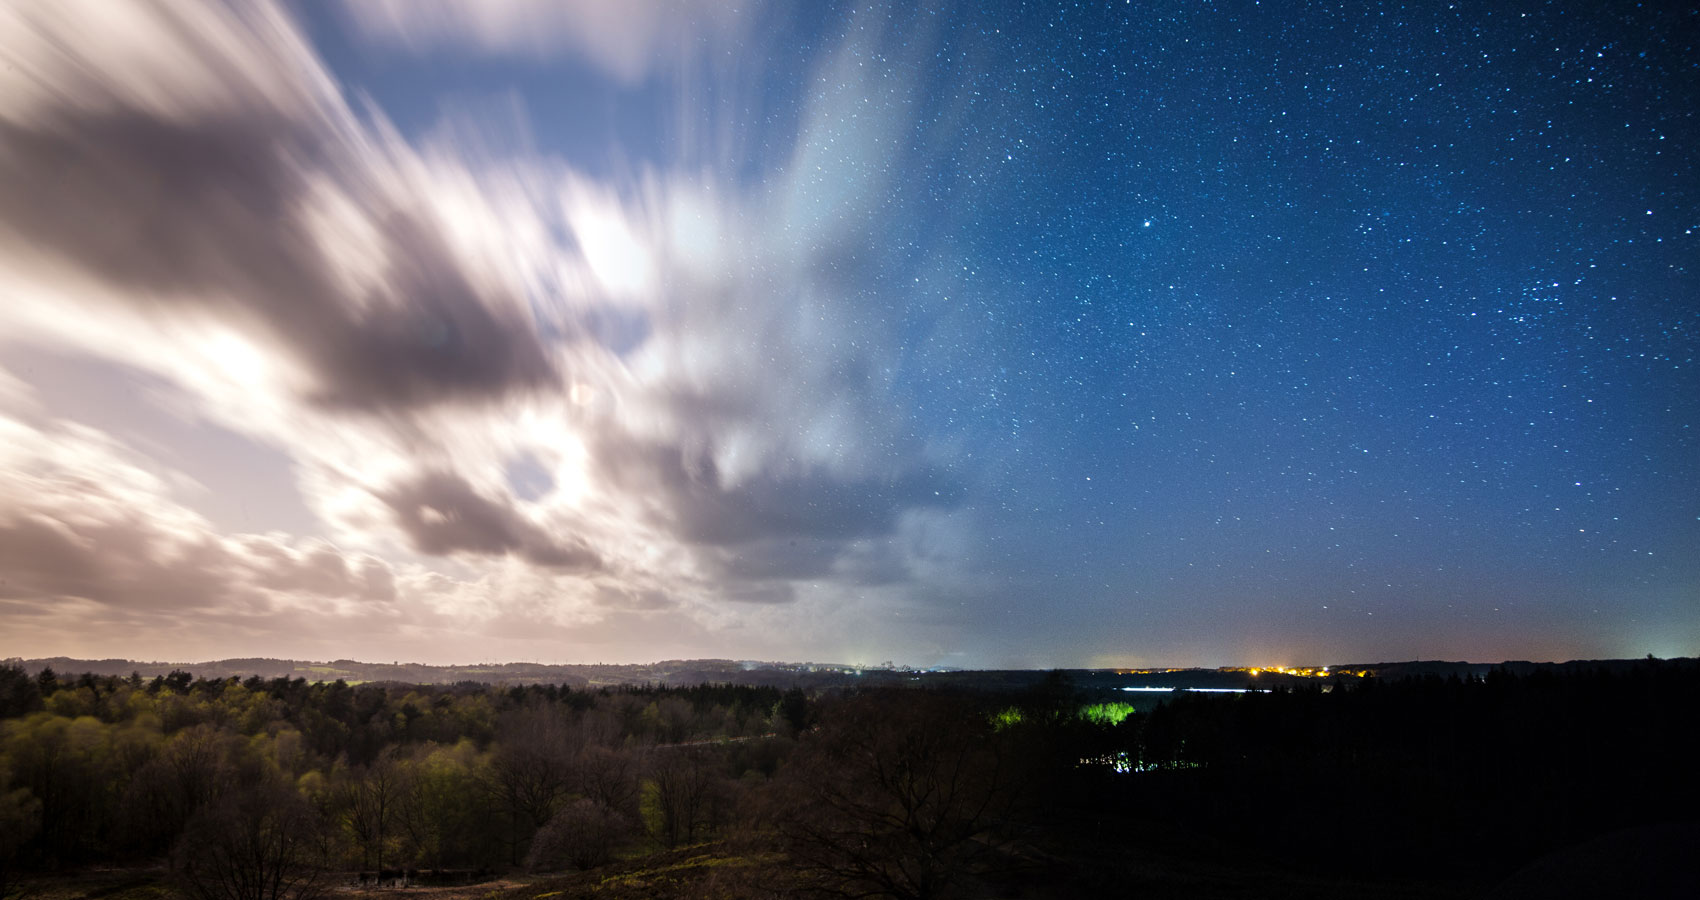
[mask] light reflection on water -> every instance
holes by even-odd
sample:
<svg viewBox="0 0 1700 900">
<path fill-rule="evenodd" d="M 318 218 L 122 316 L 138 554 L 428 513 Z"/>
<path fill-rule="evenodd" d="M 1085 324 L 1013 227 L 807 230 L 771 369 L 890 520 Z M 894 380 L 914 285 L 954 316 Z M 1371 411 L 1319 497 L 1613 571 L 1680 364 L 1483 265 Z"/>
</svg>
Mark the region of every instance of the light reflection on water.
<svg viewBox="0 0 1700 900">
<path fill-rule="evenodd" d="M 1125 692 L 1209 692 L 1232 693 L 1261 692 L 1261 689 L 1232 688 L 1171 687 L 1157 686 L 1130 686 L 1119 688 Z"/>
</svg>

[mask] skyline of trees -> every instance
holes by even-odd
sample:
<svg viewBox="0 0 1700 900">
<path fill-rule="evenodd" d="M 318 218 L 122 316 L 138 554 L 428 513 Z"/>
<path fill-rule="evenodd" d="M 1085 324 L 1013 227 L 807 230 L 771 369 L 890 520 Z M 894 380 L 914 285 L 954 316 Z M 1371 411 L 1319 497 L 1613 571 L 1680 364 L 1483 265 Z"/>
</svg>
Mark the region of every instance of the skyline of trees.
<svg viewBox="0 0 1700 900">
<path fill-rule="evenodd" d="M 1247 695 L 1181 695 L 1149 711 L 1107 706 L 1059 673 L 1021 691 L 878 688 L 817 693 L 756 686 L 622 687 L 360 684 L 289 679 L 64 674 L 0 665 L 0 898 L 19 874 L 162 861 L 191 900 L 314 900 L 333 873 L 429 870 L 461 873 L 579 869 L 715 840 L 767 847 L 796 888 L 917 899 L 975 892 L 1035 859 L 1060 859 L 1068 845 L 1151 827 L 1239 842 L 1255 821 L 1257 847 L 1297 863 L 1368 873 L 1449 872 L 1466 879 L 1606 828 L 1648 821 L 1700 802 L 1700 785 L 1686 758 L 1700 731 L 1687 709 L 1700 686 L 1700 666 L 1649 661 L 1625 668 L 1343 683 Z"/>
</svg>

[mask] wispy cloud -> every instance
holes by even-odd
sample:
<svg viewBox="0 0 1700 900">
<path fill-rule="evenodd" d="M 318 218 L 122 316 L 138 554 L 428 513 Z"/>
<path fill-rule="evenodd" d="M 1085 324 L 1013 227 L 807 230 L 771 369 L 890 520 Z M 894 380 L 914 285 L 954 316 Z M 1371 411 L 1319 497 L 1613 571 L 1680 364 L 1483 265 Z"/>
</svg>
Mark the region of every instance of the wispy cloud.
<svg viewBox="0 0 1700 900">
<path fill-rule="evenodd" d="M 626 84 L 639 82 L 653 70 L 675 68 L 682 57 L 689 58 L 719 48 L 725 36 L 749 18 L 759 3 L 736 4 L 717 0 L 627 0 L 618 4 L 593 0 L 353 0 L 343 6 L 346 15 L 369 40 L 389 44 L 417 53 L 448 50 L 465 53 L 503 55 L 542 60 L 563 57 L 581 57 Z"/>
<path fill-rule="evenodd" d="M 93 602 L 165 619 L 185 606 L 259 615 L 285 601 L 329 617 L 371 614 L 346 604 L 385 604 L 434 627 L 506 632 L 515 617 L 592 629 L 636 656 L 656 626 L 717 628 L 752 647 L 825 618 L 774 612 L 774 605 L 894 604 L 962 582 L 964 541 L 937 537 L 966 527 L 952 455 L 917 434 L 896 390 L 889 321 L 843 277 L 845 266 L 878 267 L 863 241 L 888 188 L 877 171 L 895 122 L 845 131 L 838 121 L 865 98 L 826 98 L 809 107 L 794 153 L 758 186 L 693 165 L 601 181 L 535 150 L 496 154 L 452 128 L 410 143 L 369 103 L 353 108 L 287 13 L 270 3 L 124 5 L 72 2 L 7 8 L 0 17 L 0 267 L 6 272 L 0 326 L 15 340 L 153 372 L 182 392 L 192 414 L 285 452 L 294 464 L 300 494 L 324 526 L 321 535 L 223 535 L 169 494 L 142 455 L 85 427 L 40 417 L 9 420 L 19 449 L 0 459 L 0 516 L 9 530 L 6 597 L 14 603 Z M 612 34 L 597 30 L 605 4 L 353 4 L 354 19 L 423 48 L 462 32 L 487 51 L 529 47 L 511 24 L 539 13 L 537 39 L 584 52 L 628 82 L 687 43 L 669 4 L 639 4 Z M 695 15 L 722 20 L 707 3 Z"/>
</svg>

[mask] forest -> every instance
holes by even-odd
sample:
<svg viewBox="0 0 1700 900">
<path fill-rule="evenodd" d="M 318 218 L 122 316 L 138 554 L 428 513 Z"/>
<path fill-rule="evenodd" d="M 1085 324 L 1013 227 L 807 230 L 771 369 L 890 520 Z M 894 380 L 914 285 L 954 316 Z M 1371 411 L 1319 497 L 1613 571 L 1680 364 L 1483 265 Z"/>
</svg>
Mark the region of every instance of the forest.
<svg viewBox="0 0 1700 900">
<path fill-rule="evenodd" d="M 0 666 L 0 897 L 57 896 L 78 872 L 121 870 L 136 897 L 200 900 L 314 900 L 328 893 L 486 883 L 518 900 L 547 896 L 809 896 L 884 897 L 1243 896 L 1242 889 L 1297 896 L 1474 896 L 1550 853 L 1634 828 L 1691 827 L 1700 798 L 1695 766 L 1700 665 L 1649 660 L 1628 666 L 1458 678 L 1356 679 L 1241 694 L 1178 694 L 1146 712 L 1058 673 L 1023 691 L 888 687 L 815 690 L 744 685 L 577 687 L 320 682 L 286 678 L 66 674 Z"/>
</svg>

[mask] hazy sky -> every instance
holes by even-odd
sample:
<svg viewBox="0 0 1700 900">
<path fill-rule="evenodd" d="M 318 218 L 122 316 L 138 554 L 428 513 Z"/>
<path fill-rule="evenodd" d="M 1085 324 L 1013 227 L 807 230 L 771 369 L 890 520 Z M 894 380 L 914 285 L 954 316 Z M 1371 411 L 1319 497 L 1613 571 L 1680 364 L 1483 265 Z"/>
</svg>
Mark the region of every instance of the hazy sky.
<svg viewBox="0 0 1700 900">
<path fill-rule="evenodd" d="M 985 3 L 928 7 L 695 0 L 372 0 L 294 3 L 0 1 L 0 656 L 636 661 L 692 656 L 979 666 L 1278 663 L 1700 654 L 1700 10 L 1665 3 Z"/>
</svg>

